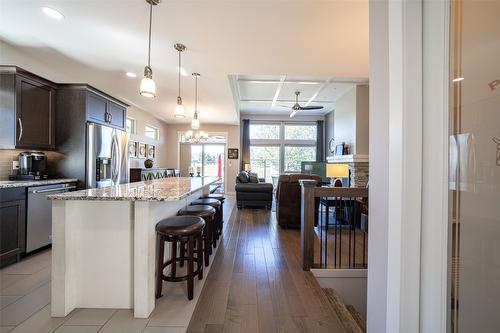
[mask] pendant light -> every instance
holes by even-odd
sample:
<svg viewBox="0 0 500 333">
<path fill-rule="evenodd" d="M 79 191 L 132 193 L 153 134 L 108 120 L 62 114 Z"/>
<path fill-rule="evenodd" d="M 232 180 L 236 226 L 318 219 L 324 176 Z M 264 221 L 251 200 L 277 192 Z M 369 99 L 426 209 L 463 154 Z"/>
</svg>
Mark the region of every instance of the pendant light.
<svg viewBox="0 0 500 333">
<path fill-rule="evenodd" d="M 153 6 L 159 4 L 160 0 L 145 0 L 150 6 L 149 26 L 148 45 L 148 62 L 144 69 L 144 77 L 141 81 L 140 86 L 140 95 L 150 98 L 156 97 L 156 87 L 155 83 L 152 78 L 151 59 L 151 40 L 152 20 L 152 16 Z"/>
<path fill-rule="evenodd" d="M 200 123 L 198 117 L 198 111 L 197 107 L 198 99 L 198 79 L 200 75 L 199 73 L 192 73 L 192 77 L 193 75 L 195 78 L 195 105 L 194 116 L 192 120 L 191 127 L 194 130 L 199 130 L 200 126 Z"/>
<path fill-rule="evenodd" d="M 184 107 L 182 103 L 181 93 L 181 53 L 186 50 L 186 46 L 180 43 L 175 43 L 174 47 L 178 52 L 178 90 L 177 105 L 176 105 L 174 113 L 174 117 L 179 118 L 184 118 L 185 114 Z"/>
</svg>

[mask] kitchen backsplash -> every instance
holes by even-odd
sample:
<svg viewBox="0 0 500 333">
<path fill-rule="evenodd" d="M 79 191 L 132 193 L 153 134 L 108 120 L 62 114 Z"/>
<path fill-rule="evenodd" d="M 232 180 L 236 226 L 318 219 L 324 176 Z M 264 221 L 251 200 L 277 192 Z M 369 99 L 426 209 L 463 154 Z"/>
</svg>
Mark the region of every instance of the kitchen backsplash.
<svg viewBox="0 0 500 333">
<path fill-rule="evenodd" d="M 17 161 L 19 153 L 23 151 L 30 151 L 28 150 L 14 149 L 10 150 L 0 149 L 0 180 L 8 180 L 9 174 L 16 173 L 12 169 L 12 161 Z M 45 151 L 47 158 L 47 171 L 50 175 L 50 165 L 55 161 L 62 156 L 58 153 L 50 151 Z"/>
</svg>

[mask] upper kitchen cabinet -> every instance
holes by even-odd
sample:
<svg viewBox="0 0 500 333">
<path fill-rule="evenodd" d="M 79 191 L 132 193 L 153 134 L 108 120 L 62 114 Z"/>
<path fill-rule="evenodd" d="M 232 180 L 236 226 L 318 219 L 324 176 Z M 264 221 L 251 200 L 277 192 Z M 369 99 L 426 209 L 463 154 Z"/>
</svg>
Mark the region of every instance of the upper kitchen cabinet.
<svg viewBox="0 0 500 333">
<path fill-rule="evenodd" d="M 17 148 L 50 150 L 55 148 L 55 123 L 56 101 L 56 84 L 28 72 L 17 67 L 8 67 L 4 66 L 0 68 L 0 148 Z"/>
<path fill-rule="evenodd" d="M 69 112 L 72 114 L 84 115 L 85 121 L 92 122 L 124 130 L 125 128 L 126 111 L 127 105 L 116 99 L 90 86 L 82 84 L 64 84 L 59 87 L 57 107 L 60 113 L 61 119 L 65 119 Z"/>
</svg>

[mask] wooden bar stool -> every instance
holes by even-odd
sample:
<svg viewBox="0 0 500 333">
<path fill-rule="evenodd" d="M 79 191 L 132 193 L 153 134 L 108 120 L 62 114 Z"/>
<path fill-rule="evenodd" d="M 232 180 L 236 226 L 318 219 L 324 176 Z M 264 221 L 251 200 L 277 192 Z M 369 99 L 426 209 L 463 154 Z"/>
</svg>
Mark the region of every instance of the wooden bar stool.
<svg viewBox="0 0 500 333">
<path fill-rule="evenodd" d="M 222 232 L 224 220 L 224 216 L 223 209 L 225 199 L 224 195 L 220 194 L 213 193 L 211 194 L 207 194 L 200 197 L 199 199 L 203 199 L 207 198 L 216 199 L 220 201 L 221 205 L 221 218 L 220 235 Z"/>
<path fill-rule="evenodd" d="M 221 215 L 221 205 L 220 201 L 216 199 L 206 198 L 204 199 L 200 199 L 194 200 L 191 204 L 192 206 L 201 205 L 208 205 L 212 207 L 216 210 L 216 213 L 214 219 L 214 230 L 213 235 L 214 233 L 213 245 L 214 249 L 217 245 L 217 240 L 219 239 L 221 224 L 222 226 Z"/>
<path fill-rule="evenodd" d="M 200 281 L 203 277 L 203 272 L 202 239 L 205 222 L 201 217 L 195 216 L 177 216 L 164 219 L 156 224 L 156 230 L 159 250 L 157 266 L 157 275 L 156 298 L 161 297 L 162 285 L 163 281 L 176 282 L 187 280 L 188 299 L 193 300 L 194 276 L 198 275 Z M 187 260 L 187 274 L 182 276 L 176 276 L 176 266 L 177 262 Z M 164 250 L 165 242 L 171 242 L 172 246 L 171 258 L 164 262 Z M 187 242 L 187 258 L 182 250 L 177 256 L 177 242 Z M 171 264 L 170 277 L 163 274 L 164 269 Z M 194 262 L 197 261 L 197 269 L 194 271 Z"/>
<path fill-rule="evenodd" d="M 205 222 L 205 229 L 203 235 L 204 244 L 203 251 L 205 266 L 209 266 L 209 257 L 212 253 L 212 244 L 214 226 L 214 217 L 216 212 L 215 208 L 208 205 L 196 205 L 194 206 L 188 206 L 178 211 L 178 216 L 187 216 L 185 215 L 197 216 L 203 218 Z M 181 243 L 180 251 L 185 251 L 185 243 Z"/>
</svg>

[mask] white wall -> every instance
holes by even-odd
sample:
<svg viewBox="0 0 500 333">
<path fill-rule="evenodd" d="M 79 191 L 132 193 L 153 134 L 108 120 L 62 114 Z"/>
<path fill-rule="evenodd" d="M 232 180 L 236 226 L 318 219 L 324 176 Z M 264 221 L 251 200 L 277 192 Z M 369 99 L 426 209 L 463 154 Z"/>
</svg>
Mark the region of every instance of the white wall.
<svg viewBox="0 0 500 333">
<path fill-rule="evenodd" d="M 370 93 L 369 138 L 370 162 L 369 166 L 370 182 L 369 198 L 370 202 L 369 210 L 370 222 L 368 249 L 367 322 L 367 332 L 376 333 L 386 332 L 387 298 L 387 267 L 388 217 L 389 203 L 388 192 L 389 170 L 389 105 L 388 82 L 389 73 L 388 44 L 388 3 L 384 1 L 375 1 L 370 3 L 369 13 L 370 17 Z"/>
</svg>

